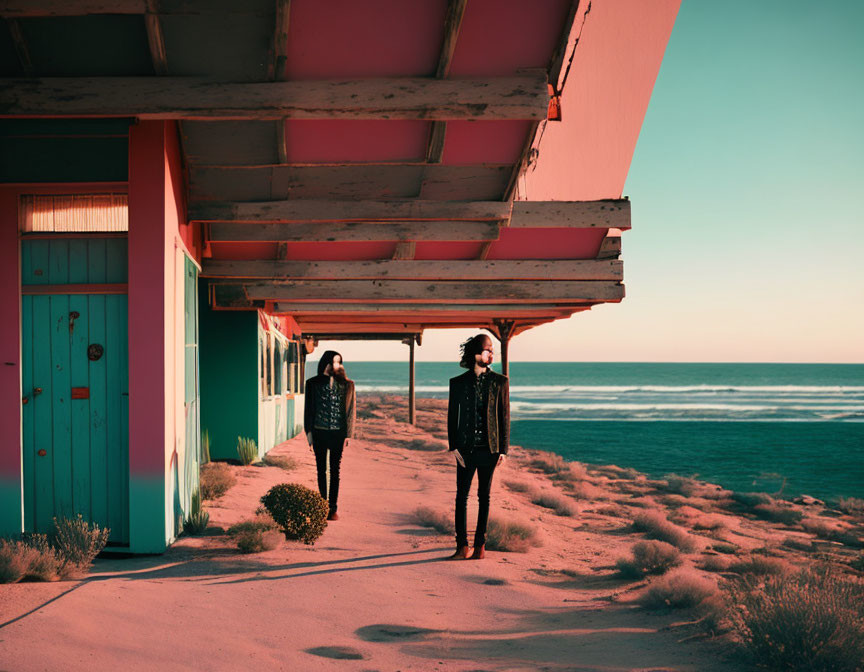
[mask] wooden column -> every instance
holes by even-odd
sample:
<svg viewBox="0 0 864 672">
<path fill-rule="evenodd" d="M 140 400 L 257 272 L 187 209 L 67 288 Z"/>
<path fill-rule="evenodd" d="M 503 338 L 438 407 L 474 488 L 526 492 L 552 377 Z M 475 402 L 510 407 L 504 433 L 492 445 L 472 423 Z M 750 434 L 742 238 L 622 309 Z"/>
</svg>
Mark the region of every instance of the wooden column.
<svg viewBox="0 0 864 672">
<path fill-rule="evenodd" d="M 413 335 L 406 341 L 409 346 L 409 424 L 416 425 L 416 411 L 415 388 L 415 339 Z"/>
<path fill-rule="evenodd" d="M 497 335 L 500 345 L 502 368 L 502 374 L 509 377 L 509 342 L 514 330 L 515 324 L 514 320 L 495 320 Z"/>
</svg>

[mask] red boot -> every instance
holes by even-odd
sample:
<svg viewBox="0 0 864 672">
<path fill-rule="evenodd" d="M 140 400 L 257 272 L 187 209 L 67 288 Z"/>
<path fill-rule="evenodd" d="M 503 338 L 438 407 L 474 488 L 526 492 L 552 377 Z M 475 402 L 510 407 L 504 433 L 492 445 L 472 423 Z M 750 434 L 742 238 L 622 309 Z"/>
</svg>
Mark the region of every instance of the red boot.
<svg viewBox="0 0 864 672">
<path fill-rule="evenodd" d="M 466 546 L 458 546 L 454 554 L 450 556 L 448 556 L 447 560 L 456 560 L 467 559 L 469 556 L 469 548 L 466 544 Z"/>
<path fill-rule="evenodd" d="M 474 547 L 473 553 L 469 559 L 476 560 L 485 558 L 485 544 Z"/>
</svg>

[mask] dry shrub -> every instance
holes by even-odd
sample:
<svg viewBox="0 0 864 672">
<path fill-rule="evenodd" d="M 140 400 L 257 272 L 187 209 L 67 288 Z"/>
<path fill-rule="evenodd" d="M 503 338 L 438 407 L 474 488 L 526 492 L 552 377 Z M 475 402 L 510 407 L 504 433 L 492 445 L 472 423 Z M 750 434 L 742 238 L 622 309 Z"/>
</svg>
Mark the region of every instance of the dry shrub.
<svg viewBox="0 0 864 672">
<path fill-rule="evenodd" d="M 454 534 L 454 524 L 450 516 L 443 512 L 424 506 L 416 508 L 411 516 L 412 522 L 422 527 L 432 528 L 442 535 Z"/>
<path fill-rule="evenodd" d="M 630 467 L 625 468 L 614 465 L 604 465 L 600 467 L 594 467 L 594 471 L 601 473 L 606 473 L 612 477 L 624 480 L 635 480 L 642 476 L 643 474 L 634 468 Z"/>
<path fill-rule="evenodd" d="M 531 502 L 542 507 L 553 510 L 558 515 L 568 517 L 574 515 L 574 509 L 570 502 L 561 496 L 555 493 L 545 492 L 538 492 L 531 498 Z"/>
<path fill-rule="evenodd" d="M 66 518 L 54 519 L 55 530 L 54 545 L 66 565 L 70 565 L 81 571 L 85 571 L 91 566 L 94 559 L 104 549 L 110 534 L 110 529 L 101 527 L 97 524 L 84 520 L 82 515 L 78 514 L 75 518 Z"/>
<path fill-rule="evenodd" d="M 653 582 L 646 592 L 642 595 L 640 602 L 646 609 L 676 609 L 697 607 L 719 593 L 718 589 L 714 581 L 691 568 L 682 568 L 666 575 Z"/>
<path fill-rule="evenodd" d="M 850 497 L 846 498 L 840 497 L 834 503 L 834 507 L 846 514 L 854 516 L 864 516 L 864 499 Z"/>
<path fill-rule="evenodd" d="M 667 520 L 665 516 L 657 509 L 645 511 L 637 515 L 633 522 L 633 529 L 646 534 L 649 538 L 667 542 L 686 552 L 692 552 L 696 547 L 693 539 L 686 531 Z"/>
<path fill-rule="evenodd" d="M 616 561 L 616 565 L 620 574 L 628 578 L 640 578 L 648 574 L 662 574 L 681 563 L 680 552 L 673 546 L 665 542 L 653 540 L 637 542 L 632 548 L 630 558 L 621 558 Z"/>
<path fill-rule="evenodd" d="M 730 621 L 745 650 L 757 665 L 770 669 L 809 672 L 832 672 L 861 670 L 864 659 L 864 584 L 859 580 L 844 577 L 827 568 L 818 567 L 808 569 L 794 575 L 771 576 L 761 584 L 739 582 L 729 583 L 729 602 L 736 607 L 730 610 Z"/>
<path fill-rule="evenodd" d="M 555 453 L 543 451 L 534 451 L 529 461 L 527 466 L 538 470 L 547 474 L 561 474 L 568 475 L 572 473 L 570 464 L 560 455 Z"/>
<path fill-rule="evenodd" d="M 20 580 L 25 574 L 30 565 L 32 550 L 27 545 L 20 541 L 14 541 L 6 539 L 0 539 L 0 583 L 14 583 Z"/>
<path fill-rule="evenodd" d="M 700 569 L 711 572 L 724 572 L 728 571 L 730 566 L 733 562 L 731 558 L 721 555 L 709 555 L 704 557 L 703 557 L 699 565 Z"/>
<path fill-rule="evenodd" d="M 801 521 L 801 525 L 804 530 L 818 537 L 818 538 L 836 542 L 855 548 L 859 548 L 864 546 L 860 537 L 849 529 L 846 525 L 838 521 L 829 521 L 813 518 L 809 518 Z"/>
<path fill-rule="evenodd" d="M 568 492 L 575 498 L 583 500 L 592 500 L 604 498 L 604 493 L 602 489 L 586 481 L 578 481 L 580 482 L 568 483 L 567 487 Z"/>
<path fill-rule="evenodd" d="M 504 481 L 504 485 L 511 491 L 521 493 L 526 493 L 532 495 L 536 492 L 535 487 L 531 484 L 524 481 L 511 481 Z"/>
<path fill-rule="evenodd" d="M 438 440 L 432 440 L 417 438 L 405 443 L 404 447 L 410 450 L 427 452 L 440 451 L 444 451 L 448 449 L 448 446 L 446 442 Z"/>
<path fill-rule="evenodd" d="M 765 493 L 759 492 L 746 492 L 748 493 L 733 492 L 730 496 L 731 502 L 742 508 L 750 510 L 758 505 L 765 504 L 771 504 L 775 502 L 774 498 Z"/>
<path fill-rule="evenodd" d="M 812 544 L 809 540 L 792 537 L 787 537 L 782 541 L 782 546 L 789 549 L 798 551 L 809 552 L 813 550 Z"/>
<path fill-rule="evenodd" d="M 567 467 L 555 472 L 553 475 L 553 479 L 557 481 L 572 482 L 581 481 L 588 478 L 588 472 L 587 468 L 584 464 L 577 462 L 565 462 Z"/>
<path fill-rule="evenodd" d="M 792 565 L 783 559 L 758 555 L 753 555 L 747 559 L 734 561 L 729 564 L 728 571 L 743 575 L 760 576 L 782 575 L 787 574 L 792 570 Z"/>
<path fill-rule="evenodd" d="M 740 548 L 737 545 L 729 543 L 719 543 L 711 545 L 711 549 L 719 553 L 728 554 L 736 554 Z"/>
<path fill-rule="evenodd" d="M 622 503 L 629 506 L 633 506 L 641 508 L 653 508 L 657 506 L 657 502 L 653 497 L 646 495 L 639 495 L 622 502 Z"/>
<path fill-rule="evenodd" d="M 799 510 L 783 502 L 775 501 L 774 502 L 758 504 L 752 508 L 752 512 L 758 517 L 764 520 L 790 525 L 797 523 L 803 518 L 803 513 Z"/>
<path fill-rule="evenodd" d="M 665 476 L 665 484 L 659 487 L 669 493 L 680 495 L 689 498 L 712 500 L 717 500 L 729 496 L 731 493 L 717 485 L 696 480 L 695 478 L 682 476 L 674 474 L 669 474 Z"/>
<path fill-rule="evenodd" d="M 236 478 L 228 464 L 221 462 L 211 462 L 200 467 L 200 491 L 203 500 L 214 500 L 223 495 L 232 487 L 236 484 Z"/>
<path fill-rule="evenodd" d="M 601 515 L 619 518 L 628 515 L 628 511 L 624 507 L 616 505 L 610 505 L 608 506 L 604 506 L 597 508 L 595 512 L 600 515 Z"/>
<path fill-rule="evenodd" d="M 494 518 L 489 518 L 486 536 L 486 548 L 493 551 L 516 552 L 522 553 L 526 552 L 532 547 L 540 546 L 541 544 L 534 528 L 528 524 Z"/>
<path fill-rule="evenodd" d="M 298 464 L 296 460 L 292 457 L 283 455 L 278 455 L 266 454 L 263 459 L 263 463 L 267 466 L 276 467 L 287 471 L 291 471 L 297 468 Z"/>
<path fill-rule="evenodd" d="M 254 519 L 246 520 L 231 526 L 227 532 L 231 536 L 242 553 L 254 553 L 271 550 L 278 548 L 281 543 L 282 537 L 277 524 L 270 515 L 265 512 L 259 512 Z"/>
</svg>

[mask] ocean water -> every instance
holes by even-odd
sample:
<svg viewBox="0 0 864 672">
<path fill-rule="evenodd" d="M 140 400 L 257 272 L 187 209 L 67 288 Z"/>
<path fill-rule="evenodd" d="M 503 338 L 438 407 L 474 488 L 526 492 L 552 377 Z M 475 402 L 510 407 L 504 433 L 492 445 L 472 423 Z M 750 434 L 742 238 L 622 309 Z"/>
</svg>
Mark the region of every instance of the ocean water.
<svg viewBox="0 0 864 672">
<path fill-rule="evenodd" d="M 571 460 L 636 468 L 656 477 L 669 473 L 695 476 L 736 490 L 761 491 L 791 496 L 804 493 L 823 498 L 842 496 L 864 497 L 864 365 L 777 364 L 557 363 L 511 363 L 512 444 L 553 451 Z M 392 362 L 346 362 L 347 373 L 356 383 L 361 405 L 363 395 L 378 392 L 407 393 L 408 363 Z M 462 372 L 455 363 L 416 363 L 417 397 L 447 398 L 449 378 Z"/>
</svg>

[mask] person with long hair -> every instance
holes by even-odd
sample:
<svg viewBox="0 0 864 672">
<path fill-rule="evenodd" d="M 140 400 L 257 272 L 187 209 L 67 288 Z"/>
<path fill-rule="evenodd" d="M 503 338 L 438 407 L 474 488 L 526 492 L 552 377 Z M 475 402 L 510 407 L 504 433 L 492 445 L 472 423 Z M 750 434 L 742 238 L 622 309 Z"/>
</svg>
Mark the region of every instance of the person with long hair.
<svg viewBox="0 0 864 672">
<path fill-rule="evenodd" d="M 469 557 L 467 530 L 467 500 L 475 472 L 477 473 L 479 509 L 471 559 L 482 559 L 485 555 L 485 536 L 489 513 L 491 484 L 495 469 L 503 460 L 509 449 L 510 424 L 509 381 L 507 377 L 490 370 L 494 355 L 493 342 L 486 334 L 478 334 L 462 343 L 460 366 L 470 370 L 450 380 L 448 410 L 448 435 L 449 449 L 455 453 L 457 472 L 457 485 L 455 515 L 456 551 L 449 559 L 465 559 Z"/>
<path fill-rule="evenodd" d="M 340 469 L 343 450 L 353 436 L 356 413 L 354 382 L 347 378 L 341 354 L 328 349 L 318 361 L 317 375 L 307 380 L 305 391 L 304 426 L 308 442 L 315 455 L 317 472 L 318 488 L 321 496 L 329 502 L 328 521 L 340 520 L 337 512 L 340 481 Z M 328 454 L 330 465 L 330 480 L 328 493 L 327 472 Z"/>
</svg>

